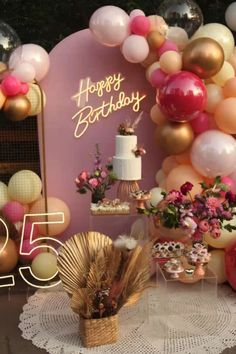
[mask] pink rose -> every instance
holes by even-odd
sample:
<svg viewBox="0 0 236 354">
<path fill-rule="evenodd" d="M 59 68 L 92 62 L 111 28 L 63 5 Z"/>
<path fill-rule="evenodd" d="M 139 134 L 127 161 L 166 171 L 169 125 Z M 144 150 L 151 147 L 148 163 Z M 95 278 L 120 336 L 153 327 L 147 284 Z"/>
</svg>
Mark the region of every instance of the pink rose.
<svg viewBox="0 0 236 354">
<path fill-rule="evenodd" d="M 208 232 L 210 228 L 210 226 L 207 220 L 201 220 L 198 225 L 199 228 L 202 233 Z"/>
<path fill-rule="evenodd" d="M 101 177 L 104 178 L 106 178 L 107 174 L 105 171 L 102 171 L 101 173 Z"/>
<path fill-rule="evenodd" d="M 87 179 L 88 175 L 89 174 L 85 171 L 82 171 L 78 177 L 81 182 L 83 182 Z"/>
<path fill-rule="evenodd" d="M 217 228 L 213 228 L 215 229 L 212 229 L 210 233 L 213 238 L 215 239 L 219 238 L 221 234 L 221 230 Z"/>
<path fill-rule="evenodd" d="M 94 188 L 96 188 L 98 184 L 98 180 L 95 178 L 90 178 L 92 179 L 88 179 L 90 180 L 88 181 L 90 185 Z"/>
</svg>

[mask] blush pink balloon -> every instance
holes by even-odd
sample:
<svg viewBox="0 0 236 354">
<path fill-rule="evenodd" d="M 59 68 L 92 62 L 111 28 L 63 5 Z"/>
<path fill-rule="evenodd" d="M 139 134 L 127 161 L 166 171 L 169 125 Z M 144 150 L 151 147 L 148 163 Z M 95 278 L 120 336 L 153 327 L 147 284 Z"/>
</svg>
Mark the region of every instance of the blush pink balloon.
<svg viewBox="0 0 236 354">
<path fill-rule="evenodd" d="M 160 88 L 163 84 L 165 80 L 167 75 L 162 70 L 158 68 L 153 71 L 150 76 L 150 80 L 149 80 L 152 86 L 156 88 Z"/>
<path fill-rule="evenodd" d="M 170 119 L 174 121 L 181 122 L 188 121 L 195 118 L 202 112 L 206 102 L 207 94 L 206 88 L 204 84 L 200 78 L 194 74 L 186 71 L 182 71 L 169 76 L 168 77 L 160 88 L 158 98 L 160 107 L 166 115 L 170 116 Z"/>
<path fill-rule="evenodd" d="M 2 91 L 5 96 L 14 96 L 20 93 L 21 89 L 21 84 L 20 80 L 16 77 L 12 75 L 9 75 L 3 79 L 1 86 Z"/>
<path fill-rule="evenodd" d="M 6 203 L 3 208 L 2 211 L 4 215 L 7 219 L 13 223 L 20 221 L 22 221 L 24 216 L 24 206 L 18 202 L 16 201 L 11 201 L 7 203 Z"/>
<path fill-rule="evenodd" d="M 232 180 L 233 184 L 231 188 L 231 191 L 234 193 L 236 193 L 236 168 L 228 177 Z"/>
<path fill-rule="evenodd" d="M 232 191 L 235 187 L 234 182 L 231 178 L 227 176 L 223 176 L 222 178 L 221 176 L 221 182 L 226 185 L 227 185 L 230 191 Z M 221 194 L 223 196 L 224 196 L 226 192 L 222 191 Z"/>
<path fill-rule="evenodd" d="M 131 31 L 133 33 L 139 35 L 144 36 L 149 32 L 151 24 L 148 18 L 144 16 L 137 16 L 133 18 L 130 25 Z"/>
<path fill-rule="evenodd" d="M 147 41 L 143 36 L 135 35 L 130 35 L 129 37 L 124 40 L 123 44 L 121 49 L 122 53 L 126 60 L 132 63 L 139 63 L 145 60 L 147 57 L 149 53 L 149 46 Z"/>
<path fill-rule="evenodd" d="M 37 238 L 40 234 L 37 224 L 34 225 L 34 228 L 33 225 L 33 223 L 29 221 L 25 223 L 24 232 L 24 240 L 31 238 L 30 237 L 32 228 L 33 227 L 33 229 L 32 238 L 33 239 Z M 20 236 L 22 233 L 22 226 L 19 231 Z"/>
<path fill-rule="evenodd" d="M 18 65 L 22 64 L 23 62 L 29 64 L 34 68 L 35 72 L 35 79 L 39 81 L 40 81 L 45 77 L 48 72 L 50 64 L 50 61 L 49 56 L 45 49 L 38 45 L 34 44 L 25 44 L 20 47 L 19 47 L 14 51 L 10 57 L 9 62 L 9 68 L 12 69 L 17 69 Z"/>
<path fill-rule="evenodd" d="M 168 51 L 174 51 L 179 52 L 178 46 L 173 42 L 169 40 L 167 40 L 162 44 L 163 45 L 159 47 L 157 53 L 159 58 L 160 58 L 162 54 Z"/>
<path fill-rule="evenodd" d="M 130 18 L 126 12 L 122 9 L 118 7 L 109 5 L 110 6 L 105 6 L 101 7 L 94 12 L 90 18 L 89 27 L 92 33 L 96 37 L 97 41 L 104 45 L 111 46 L 111 47 L 118 46 L 127 38 L 130 33 Z"/>
<path fill-rule="evenodd" d="M 131 19 L 137 16 L 145 16 L 145 14 L 142 10 L 138 9 L 135 9 L 130 12 L 130 17 Z"/>
<path fill-rule="evenodd" d="M 225 264 L 226 276 L 228 281 L 233 289 L 236 290 L 236 242 L 233 242 L 231 245 L 226 248 L 225 253 Z"/>
<path fill-rule="evenodd" d="M 25 95 L 26 94 L 28 93 L 29 89 L 29 85 L 26 83 L 21 83 L 21 94 Z"/>
<path fill-rule="evenodd" d="M 193 166 L 197 172 L 206 177 L 227 176 L 231 174 L 235 170 L 236 162 L 236 142 L 234 138 L 230 135 L 222 132 L 218 130 L 209 130 L 197 136 L 194 141 L 191 150 L 191 161 Z"/>
<path fill-rule="evenodd" d="M 36 73 L 34 68 L 30 63 L 24 62 L 19 63 L 12 72 L 13 75 L 23 82 L 31 82 L 34 80 Z"/>
<path fill-rule="evenodd" d="M 210 129 L 210 123 L 211 119 L 207 113 L 203 112 L 201 112 L 196 118 L 190 121 L 190 123 L 194 132 L 197 134 L 203 133 L 204 132 Z"/>
<path fill-rule="evenodd" d="M 38 242 L 30 243 L 30 240 L 26 239 L 27 240 L 24 240 L 22 249 L 24 253 L 31 253 L 26 255 L 24 254 L 20 254 L 19 258 L 21 262 L 26 263 L 27 263 L 33 260 L 36 256 L 37 255 L 42 252 L 43 249 L 42 248 L 38 248 L 34 250 L 33 249 L 41 244 L 42 243 Z"/>
</svg>

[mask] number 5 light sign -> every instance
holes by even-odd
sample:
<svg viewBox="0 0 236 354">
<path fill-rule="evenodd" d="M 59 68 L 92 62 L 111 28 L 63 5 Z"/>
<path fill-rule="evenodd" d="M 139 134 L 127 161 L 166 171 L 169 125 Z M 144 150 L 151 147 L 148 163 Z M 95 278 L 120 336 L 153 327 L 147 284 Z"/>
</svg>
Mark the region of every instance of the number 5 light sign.
<svg viewBox="0 0 236 354">
<path fill-rule="evenodd" d="M 48 224 L 64 224 L 65 220 L 63 212 L 56 212 L 54 213 L 28 214 L 24 215 L 22 230 L 20 241 L 19 254 L 28 256 L 32 254 L 35 250 L 39 250 L 43 252 L 51 251 L 58 255 L 57 248 L 64 244 L 60 241 L 52 237 L 45 236 L 34 238 L 34 229 L 36 225 Z M 30 266 L 20 266 L 19 269 L 19 273 L 25 282 L 31 286 L 38 288 L 46 288 L 53 287 L 59 284 L 61 281 L 54 282 L 48 285 L 48 282 L 56 278 L 57 272 L 49 278 L 43 279 L 36 276 L 32 271 Z M 38 222 L 33 222 L 30 232 L 29 244 L 31 245 L 30 250 L 25 248 L 25 229 L 28 221 L 31 216 L 37 217 Z M 10 287 L 15 285 L 15 279 L 14 275 L 11 274 L 7 275 L 0 275 L 0 287 Z M 2 254 L 5 250 L 9 241 L 9 231 L 6 222 L 0 217 L 0 223 L 2 223 L 5 229 L 6 233 L 6 238 L 4 243 L 0 251 L 0 259 Z M 36 281 L 35 283 L 27 279 L 27 274 L 29 271 L 31 275 Z M 38 281 L 46 283 L 43 285 L 38 285 Z M 54 216 L 53 217 L 53 221 L 50 221 L 50 217 Z M 39 242 L 43 242 L 40 245 Z"/>
</svg>

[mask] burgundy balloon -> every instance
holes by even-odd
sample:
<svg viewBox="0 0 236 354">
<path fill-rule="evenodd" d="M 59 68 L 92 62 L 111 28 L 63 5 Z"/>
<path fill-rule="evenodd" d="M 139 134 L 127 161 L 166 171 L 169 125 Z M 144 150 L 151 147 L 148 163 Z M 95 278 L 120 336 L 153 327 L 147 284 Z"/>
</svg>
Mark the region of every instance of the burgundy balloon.
<svg viewBox="0 0 236 354">
<path fill-rule="evenodd" d="M 233 242 L 230 246 L 229 245 L 225 251 L 225 266 L 227 279 L 233 289 L 236 290 L 236 242 Z"/>
<path fill-rule="evenodd" d="M 161 87 L 158 94 L 157 99 L 164 114 L 166 114 L 171 120 L 179 122 L 185 122 L 195 118 L 203 111 L 206 102 L 207 94 L 206 88 L 204 84 L 200 78 L 194 74 L 186 71 L 181 71 L 167 77 L 164 83 Z"/>
</svg>

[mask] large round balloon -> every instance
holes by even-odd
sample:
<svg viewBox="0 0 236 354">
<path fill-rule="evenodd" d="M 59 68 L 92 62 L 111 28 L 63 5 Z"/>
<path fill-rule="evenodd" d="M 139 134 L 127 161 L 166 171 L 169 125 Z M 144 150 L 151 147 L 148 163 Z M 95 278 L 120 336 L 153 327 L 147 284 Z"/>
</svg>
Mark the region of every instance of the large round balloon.
<svg viewBox="0 0 236 354">
<path fill-rule="evenodd" d="M 130 33 L 129 22 L 130 24 L 130 18 L 126 12 L 122 9 L 118 7 L 114 6 L 103 6 L 95 11 L 91 17 L 89 23 L 89 27 L 91 31 L 97 40 L 99 42 L 105 45 L 113 47 L 114 46 L 118 46 L 127 38 Z"/>
<path fill-rule="evenodd" d="M 214 40 L 210 38 L 198 38 L 187 45 L 183 52 L 182 61 L 183 59 L 183 69 L 194 73 L 200 77 L 200 78 L 205 79 L 209 78 L 218 73 L 223 65 L 224 61 L 224 52 L 221 46 Z"/>
<path fill-rule="evenodd" d="M 18 255 L 17 248 L 14 242 L 10 239 L 8 239 L 8 241 L 5 247 L 4 247 L 6 239 L 5 237 L 1 236 L 0 237 L 0 274 L 8 273 L 9 272 L 13 269 L 14 269 L 18 261 Z"/>
<path fill-rule="evenodd" d="M 222 47 L 224 51 L 225 56 L 225 60 L 229 59 L 229 58 L 233 52 L 233 51 L 235 44 L 234 38 L 232 33 L 225 25 L 218 23 L 209 23 L 199 28 L 192 38 L 193 39 L 202 38 L 204 37 L 211 38 L 218 42 Z"/>
<path fill-rule="evenodd" d="M 226 176 L 234 171 L 236 163 L 236 144 L 235 140 L 232 136 L 217 130 L 209 130 L 199 135 L 195 140 L 192 146 L 191 153 L 191 160 L 194 167 L 200 174 L 207 177 Z"/>
<path fill-rule="evenodd" d="M 194 1 L 190 0 L 164 0 L 161 4 L 158 9 L 158 15 L 162 16 L 166 22 L 170 26 L 177 26 L 183 28 L 187 32 L 189 36 L 192 36 L 197 29 L 202 25 L 203 21 L 203 17 L 202 12 L 200 8 Z"/>
<path fill-rule="evenodd" d="M 170 116 L 170 119 L 176 121 L 187 121 L 195 118 L 203 109 L 205 105 L 207 96 L 206 92 L 206 88 L 204 84 L 200 78 L 194 74 L 186 71 L 182 71 L 169 76 L 161 87 L 158 95 L 157 100 L 159 100 L 160 106 L 164 113 Z"/>
<path fill-rule="evenodd" d="M 192 143 L 194 138 L 194 134 L 192 129 L 189 123 L 178 123 L 166 121 L 160 125 L 156 129 L 155 136 L 157 144 L 161 147 L 162 150 L 169 154 L 176 155 L 180 154 L 186 151 L 190 147 Z"/>
<path fill-rule="evenodd" d="M 166 182 L 166 186 L 168 191 L 172 190 L 173 189 L 179 190 L 180 188 L 185 182 L 190 181 L 193 185 L 191 192 L 190 192 L 192 196 L 201 192 L 201 189 L 200 182 L 202 182 L 202 176 L 201 176 L 195 171 L 191 165 L 180 165 L 171 170 L 171 171 L 167 177 Z"/>
<path fill-rule="evenodd" d="M 227 279 L 230 284 L 235 291 L 236 289 L 236 241 L 229 246 L 227 248 L 225 251 L 225 261 L 226 273 Z"/>
<path fill-rule="evenodd" d="M 47 209 L 48 213 L 53 213 L 46 218 L 36 214 L 39 214 L 45 213 L 45 200 L 46 199 L 42 198 L 36 201 L 32 206 L 30 210 L 30 214 L 35 214 L 31 216 L 31 222 L 48 222 L 52 223 L 47 226 L 47 225 L 43 223 L 38 225 L 38 228 L 41 234 L 49 236 L 54 236 L 59 234 L 63 232 L 68 226 L 70 222 L 70 211 L 66 203 L 59 199 L 54 197 L 47 197 Z M 64 222 L 58 222 L 62 220 L 61 216 L 57 215 L 59 212 L 64 214 Z"/>
<path fill-rule="evenodd" d="M 1 21 L 0 22 L 0 61 L 6 63 L 7 63 L 11 54 L 16 48 L 20 46 L 21 43 L 19 38 L 16 32 L 7 24 Z"/>
</svg>

